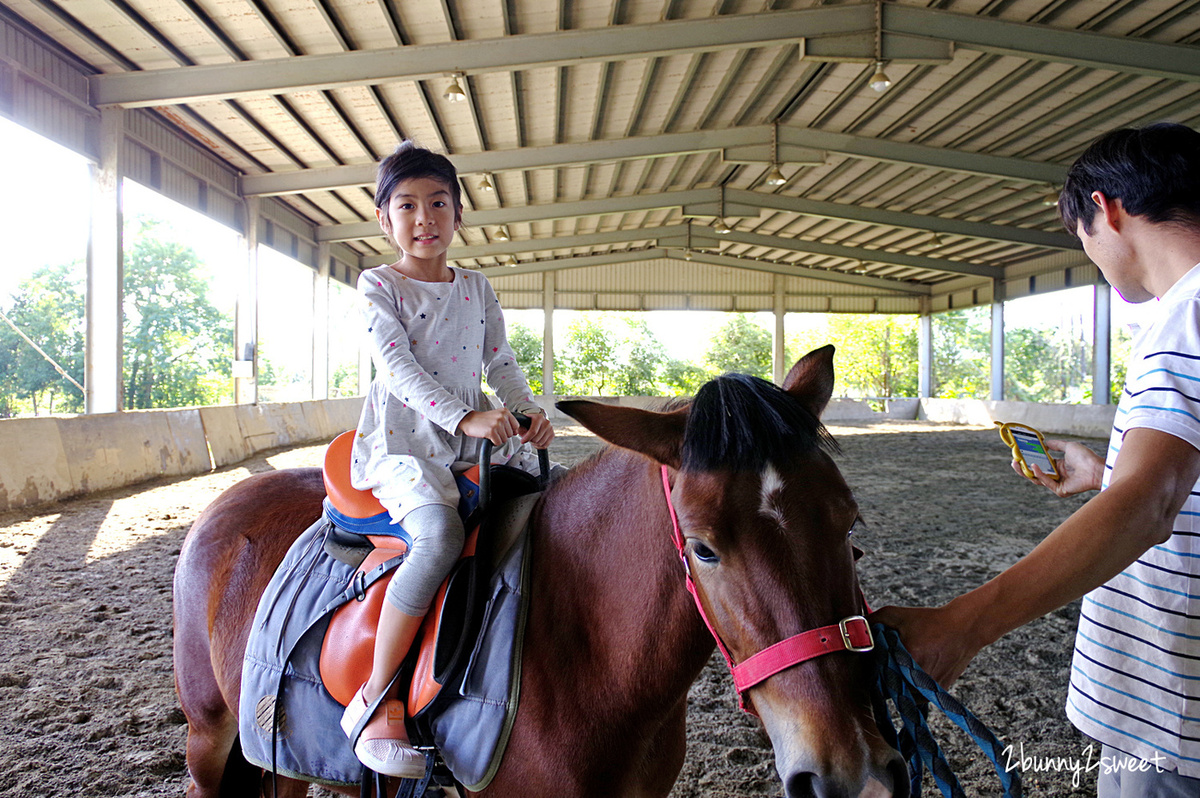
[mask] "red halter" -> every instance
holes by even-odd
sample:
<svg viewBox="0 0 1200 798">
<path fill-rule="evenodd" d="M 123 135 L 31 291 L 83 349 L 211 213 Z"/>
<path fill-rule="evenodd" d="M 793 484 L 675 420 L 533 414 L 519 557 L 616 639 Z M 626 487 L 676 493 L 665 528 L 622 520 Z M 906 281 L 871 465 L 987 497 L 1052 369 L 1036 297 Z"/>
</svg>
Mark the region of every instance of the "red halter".
<svg viewBox="0 0 1200 798">
<path fill-rule="evenodd" d="M 873 650 L 874 642 L 869 623 L 863 615 L 848 616 L 835 624 L 803 632 L 768 647 L 751 656 L 739 665 L 735 664 L 727 648 L 706 614 L 697 592 L 685 550 L 685 542 L 671 498 L 671 488 L 667 465 L 661 467 L 664 491 L 673 526 L 673 539 L 684 565 L 687 587 L 705 624 L 715 640 L 732 674 L 742 710 L 756 714 L 746 706 L 745 692 L 773 675 L 793 666 L 822 655 L 838 651 L 867 652 Z"/>
</svg>

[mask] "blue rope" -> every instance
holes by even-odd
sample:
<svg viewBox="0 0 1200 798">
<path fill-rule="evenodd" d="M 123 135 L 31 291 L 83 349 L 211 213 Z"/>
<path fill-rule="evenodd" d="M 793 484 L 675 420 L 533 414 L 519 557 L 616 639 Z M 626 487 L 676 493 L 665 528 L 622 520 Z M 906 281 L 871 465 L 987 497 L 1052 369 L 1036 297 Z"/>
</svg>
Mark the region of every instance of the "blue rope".
<svg viewBox="0 0 1200 798">
<path fill-rule="evenodd" d="M 1022 798 L 1022 787 L 1019 772 L 1007 770 L 1002 763 L 1003 746 L 996 736 L 961 703 L 947 692 L 915 663 L 894 629 L 873 623 L 877 679 L 873 700 L 877 722 L 883 735 L 904 757 L 909 768 L 912 798 L 919 798 L 924 771 L 927 767 L 944 798 L 965 798 L 964 792 L 928 727 L 925 709 L 928 701 L 933 703 L 957 725 L 970 735 L 994 766 L 1006 798 Z M 901 719 L 901 727 L 898 731 L 892 724 L 887 707 L 888 699 L 894 703 Z"/>
</svg>

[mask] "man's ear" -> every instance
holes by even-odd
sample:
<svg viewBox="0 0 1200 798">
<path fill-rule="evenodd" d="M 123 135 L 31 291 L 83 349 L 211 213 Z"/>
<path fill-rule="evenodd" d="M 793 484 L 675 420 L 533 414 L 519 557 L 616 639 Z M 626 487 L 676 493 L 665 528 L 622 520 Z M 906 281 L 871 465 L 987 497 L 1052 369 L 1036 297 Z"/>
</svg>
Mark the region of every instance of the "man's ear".
<svg viewBox="0 0 1200 798">
<path fill-rule="evenodd" d="M 1099 191 L 1093 191 L 1090 197 L 1097 207 L 1097 213 L 1093 220 L 1093 227 L 1098 223 L 1102 224 L 1114 232 L 1121 232 L 1124 225 L 1124 220 L 1127 214 L 1119 198 L 1112 198 Z"/>
</svg>

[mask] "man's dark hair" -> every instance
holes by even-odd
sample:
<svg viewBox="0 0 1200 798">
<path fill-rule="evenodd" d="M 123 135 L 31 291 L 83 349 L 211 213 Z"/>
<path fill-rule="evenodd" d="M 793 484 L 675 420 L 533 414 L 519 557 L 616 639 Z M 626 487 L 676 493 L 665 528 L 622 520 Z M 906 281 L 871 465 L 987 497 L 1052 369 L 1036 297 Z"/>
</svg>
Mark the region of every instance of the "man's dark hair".
<svg viewBox="0 0 1200 798">
<path fill-rule="evenodd" d="M 456 169 L 447 157 L 420 147 L 408 139 L 399 145 L 394 152 L 380 162 L 377 172 L 376 191 L 374 199 L 377 208 L 385 208 L 400 181 L 417 178 L 432 178 L 446 183 L 451 194 L 457 220 L 461 219 L 462 204 L 461 191 Z"/>
<path fill-rule="evenodd" d="M 1097 207 L 1090 195 L 1097 190 L 1112 200 L 1120 200 L 1125 211 L 1130 215 L 1144 217 L 1153 223 L 1178 223 L 1200 227 L 1200 133 L 1186 126 L 1172 123 L 1159 123 L 1147 127 L 1118 129 L 1105 134 L 1088 147 L 1070 168 L 1058 204 L 1059 215 L 1067 231 L 1073 235 L 1077 234 L 1078 222 L 1090 236 Z"/>
</svg>

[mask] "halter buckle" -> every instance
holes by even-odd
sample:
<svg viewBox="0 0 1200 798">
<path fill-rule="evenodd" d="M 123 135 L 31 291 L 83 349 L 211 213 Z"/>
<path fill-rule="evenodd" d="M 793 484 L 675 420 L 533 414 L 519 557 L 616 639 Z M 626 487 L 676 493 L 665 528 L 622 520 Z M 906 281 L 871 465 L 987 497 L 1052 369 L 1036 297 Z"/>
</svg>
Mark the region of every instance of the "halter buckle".
<svg viewBox="0 0 1200 798">
<path fill-rule="evenodd" d="M 845 649 L 852 652 L 863 653 L 871 651 L 875 648 L 875 643 L 870 625 L 867 619 L 861 615 L 850 616 L 839 621 L 838 627 Z M 866 635 L 867 643 L 863 646 L 855 646 L 851 639 L 848 624 L 855 621 L 861 622 Z"/>
</svg>

